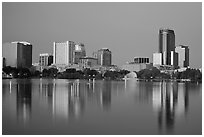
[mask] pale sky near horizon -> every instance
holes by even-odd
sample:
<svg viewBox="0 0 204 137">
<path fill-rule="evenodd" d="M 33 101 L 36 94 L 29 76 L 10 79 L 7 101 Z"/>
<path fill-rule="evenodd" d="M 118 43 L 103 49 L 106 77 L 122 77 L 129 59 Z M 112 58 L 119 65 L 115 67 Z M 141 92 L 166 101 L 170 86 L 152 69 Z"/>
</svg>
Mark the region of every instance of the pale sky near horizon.
<svg viewBox="0 0 204 137">
<path fill-rule="evenodd" d="M 152 62 L 152 54 L 158 51 L 158 32 L 160 28 L 170 28 L 175 31 L 176 39 L 176 45 L 188 45 L 190 49 L 190 66 L 194 68 L 202 68 L 202 2 L 193 3 L 189 2 L 185 3 L 166 3 L 168 2 L 160 3 L 157 2 L 153 3 L 148 2 L 142 3 L 137 2 L 129 3 L 120 2 L 114 3 L 88 3 L 69 3 L 16 3 L 10 2 L 8 3 L 2 2 L 2 42 L 23 41 L 29 41 L 33 46 L 33 63 L 38 62 L 40 53 L 52 53 L 53 45 L 53 41 L 60 42 L 70 40 L 77 43 L 80 42 L 85 44 L 86 51 L 88 56 L 91 56 L 93 52 L 105 47 L 109 48 L 112 52 L 112 64 L 120 65 L 124 64 L 128 61 L 132 61 L 135 56 L 149 57 Z"/>
</svg>

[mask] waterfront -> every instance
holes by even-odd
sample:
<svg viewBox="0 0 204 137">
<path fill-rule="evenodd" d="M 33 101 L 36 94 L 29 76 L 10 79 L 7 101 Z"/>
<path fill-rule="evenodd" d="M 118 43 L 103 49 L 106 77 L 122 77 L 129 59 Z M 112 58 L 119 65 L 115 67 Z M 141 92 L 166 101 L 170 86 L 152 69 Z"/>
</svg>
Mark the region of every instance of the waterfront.
<svg viewBox="0 0 204 137">
<path fill-rule="evenodd" d="M 138 135 L 143 134 L 202 134 L 202 84 L 169 82 L 148 82 L 131 80 L 125 81 L 113 81 L 97 80 L 94 82 L 90 82 L 86 80 L 44 79 L 4 79 L 2 82 L 2 130 L 3 134 L 80 134 L 94 134 L 98 135 L 103 134 L 114 134 L 118 135 L 123 134 L 134 134 Z"/>
</svg>

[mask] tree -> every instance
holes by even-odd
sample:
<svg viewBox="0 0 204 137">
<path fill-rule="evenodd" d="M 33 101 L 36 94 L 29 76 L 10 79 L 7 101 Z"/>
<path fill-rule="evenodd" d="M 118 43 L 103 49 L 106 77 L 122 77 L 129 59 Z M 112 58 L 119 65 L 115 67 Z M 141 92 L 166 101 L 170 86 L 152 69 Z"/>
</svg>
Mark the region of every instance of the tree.
<svg viewBox="0 0 204 137">
<path fill-rule="evenodd" d="M 40 71 L 36 70 L 34 71 L 32 76 L 37 77 L 39 77 L 41 73 Z"/>
<path fill-rule="evenodd" d="M 5 74 L 10 74 L 13 68 L 11 66 L 7 66 L 3 68 L 3 72 L 7 73 Z"/>
<path fill-rule="evenodd" d="M 49 75 L 49 71 L 47 69 L 43 69 L 42 74 L 43 77 L 48 77 Z"/>
<path fill-rule="evenodd" d="M 49 77 L 56 77 L 58 72 L 58 69 L 56 68 L 49 68 L 48 71 Z"/>
<path fill-rule="evenodd" d="M 70 69 L 66 69 L 66 73 L 75 73 L 76 71 L 76 69 L 74 68 L 68 68 Z"/>
<path fill-rule="evenodd" d="M 151 70 L 151 77 L 154 78 L 159 76 L 160 74 L 160 70 L 155 67 L 154 66 Z"/>
<path fill-rule="evenodd" d="M 140 70 L 137 74 L 138 78 L 146 79 L 150 79 L 152 75 L 151 72 L 151 70 L 147 69 L 142 69 L 144 70 Z"/>
<path fill-rule="evenodd" d="M 119 73 L 124 76 L 125 75 L 131 72 L 127 70 L 120 70 Z"/>
<path fill-rule="evenodd" d="M 3 72 L 4 72 L 9 75 L 9 74 L 13 74 L 12 75 L 17 77 L 18 73 L 19 70 L 15 67 L 7 66 L 3 68 Z"/>
<path fill-rule="evenodd" d="M 107 71 L 104 73 L 104 77 L 107 79 L 111 79 L 113 80 L 119 78 L 120 78 L 120 73 L 116 71 Z"/>
<path fill-rule="evenodd" d="M 18 76 L 20 78 L 26 78 L 31 77 L 31 73 L 29 69 L 27 68 L 19 68 L 18 71 L 19 71 Z"/>
</svg>

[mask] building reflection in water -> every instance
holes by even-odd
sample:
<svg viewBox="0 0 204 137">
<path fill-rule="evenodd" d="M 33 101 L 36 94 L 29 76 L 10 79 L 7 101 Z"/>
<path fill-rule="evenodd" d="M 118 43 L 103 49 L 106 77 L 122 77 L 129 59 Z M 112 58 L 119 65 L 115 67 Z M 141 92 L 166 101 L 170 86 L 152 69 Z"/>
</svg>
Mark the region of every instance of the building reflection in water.
<svg viewBox="0 0 204 137">
<path fill-rule="evenodd" d="M 107 111 L 108 110 L 110 110 L 111 104 L 111 81 L 103 81 L 103 83 L 101 87 L 102 90 L 100 94 L 101 106 L 102 104 L 103 109 Z"/>
<path fill-rule="evenodd" d="M 66 85 L 61 85 L 60 83 L 56 83 L 55 85 L 55 82 L 53 86 L 52 103 L 52 110 L 53 118 L 59 120 L 67 120 L 68 118 L 68 108 L 69 110 L 68 105 L 68 89 Z"/>
<path fill-rule="evenodd" d="M 31 87 L 31 81 L 29 80 L 25 80 L 27 81 L 20 81 L 16 83 L 18 83 L 17 86 L 17 108 L 16 106 L 17 110 L 17 118 L 19 122 L 22 122 L 22 120 L 24 124 L 28 123 L 29 119 L 30 121 L 31 115 L 32 99 L 31 100 L 32 96 Z"/>
<path fill-rule="evenodd" d="M 139 100 L 139 102 L 146 103 L 150 103 L 152 96 L 153 93 L 151 92 L 153 89 L 153 82 L 139 82 L 138 85 L 139 89 L 139 93 L 137 93 L 138 95 L 137 100 Z"/>
<path fill-rule="evenodd" d="M 163 129 L 163 128 L 167 130 L 167 132 L 173 130 L 175 122 L 175 118 L 182 115 L 183 113 L 184 115 L 186 114 L 189 103 L 188 96 L 188 89 L 186 84 L 183 84 L 175 82 L 160 82 L 153 86 L 153 92 L 152 101 L 154 110 L 158 113 L 158 126 L 161 132 Z"/>
<path fill-rule="evenodd" d="M 68 94 L 69 92 L 68 99 L 68 105 L 69 111 L 68 109 L 70 117 L 73 117 L 78 118 L 83 114 L 85 106 L 85 92 L 83 92 L 84 86 L 84 84 L 79 82 L 77 79 L 76 81 L 73 81 L 75 82 L 69 84 L 68 87 Z"/>
<path fill-rule="evenodd" d="M 55 82 L 54 81 L 56 80 L 50 79 L 45 80 L 47 81 L 43 81 L 41 80 L 39 84 L 39 92 L 40 96 L 38 97 L 40 105 L 44 109 L 50 113 L 48 114 L 52 114 L 53 113 L 52 109 L 53 103 L 53 94 L 55 86 Z"/>
<path fill-rule="evenodd" d="M 45 105 L 45 102 L 47 107 L 48 105 L 48 110 L 51 110 L 53 120 L 66 120 L 70 117 L 74 117 L 78 118 L 83 112 L 85 104 L 85 97 L 82 91 L 83 91 L 84 87 L 83 88 L 83 83 L 79 83 L 79 81 L 71 81 L 65 82 L 68 84 L 60 84 L 59 80 L 57 83 L 53 80 L 54 81 L 49 81 L 45 83 L 41 82 L 39 87 L 41 95 L 39 95 L 47 98 L 42 98 L 42 99 Z"/>
</svg>

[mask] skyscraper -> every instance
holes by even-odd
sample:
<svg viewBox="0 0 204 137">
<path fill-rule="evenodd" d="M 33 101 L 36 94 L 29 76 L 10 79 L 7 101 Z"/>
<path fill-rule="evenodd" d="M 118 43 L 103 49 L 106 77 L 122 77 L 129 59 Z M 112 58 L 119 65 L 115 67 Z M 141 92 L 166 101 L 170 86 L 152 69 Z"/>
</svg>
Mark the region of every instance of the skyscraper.
<svg viewBox="0 0 204 137">
<path fill-rule="evenodd" d="M 158 65 L 162 65 L 162 53 L 153 53 L 153 66 Z"/>
<path fill-rule="evenodd" d="M 160 29 L 159 32 L 159 53 L 162 53 L 162 65 L 171 65 L 175 66 L 176 64 L 175 60 L 176 56 L 175 51 L 175 35 L 174 30 L 168 29 Z"/>
<path fill-rule="evenodd" d="M 178 63 L 179 67 L 188 67 L 189 65 L 189 47 L 188 46 L 180 45 L 175 47 L 177 48 L 175 50 L 178 54 Z"/>
<path fill-rule="evenodd" d="M 52 64 L 53 62 L 53 56 L 48 54 L 49 53 L 42 53 L 44 54 L 40 54 L 39 61 L 39 65 L 42 66 L 48 66 Z"/>
<path fill-rule="evenodd" d="M 80 43 L 81 44 L 76 44 L 75 46 L 75 50 L 72 52 L 74 52 L 73 57 L 74 61 L 73 59 L 74 63 L 75 64 L 81 63 L 80 62 L 80 58 L 82 58 L 86 56 L 86 53 L 84 44 Z"/>
<path fill-rule="evenodd" d="M 54 42 L 53 45 L 53 64 L 64 65 L 74 64 L 73 63 L 73 52 L 75 48 L 75 43 L 71 41 L 65 41 L 67 42 L 58 43 Z"/>
<path fill-rule="evenodd" d="M 105 66 L 110 66 L 111 64 L 111 59 L 112 59 L 111 55 L 112 57 L 111 52 L 108 48 L 103 48 L 99 50 L 98 51 L 97 53 L 98 65 Z"/>
<path fill-rule="evenodd" d="M 3 50 L 2 55 L 5 59 L 5 65 L 8 66 L 20 68 L 30 68 L 32 65 L 32 45 L 30 43 L 26 42 L 25 42 L 15 41 L 17 42 L 5 43 L 4 43 L 2 47 L 3 47 L 2 50 Z"/>
</svg>

